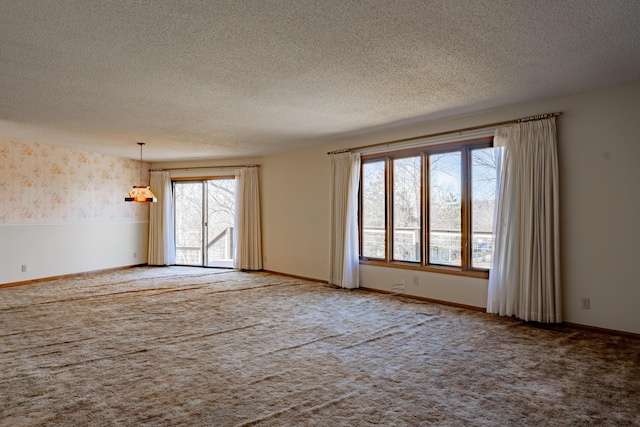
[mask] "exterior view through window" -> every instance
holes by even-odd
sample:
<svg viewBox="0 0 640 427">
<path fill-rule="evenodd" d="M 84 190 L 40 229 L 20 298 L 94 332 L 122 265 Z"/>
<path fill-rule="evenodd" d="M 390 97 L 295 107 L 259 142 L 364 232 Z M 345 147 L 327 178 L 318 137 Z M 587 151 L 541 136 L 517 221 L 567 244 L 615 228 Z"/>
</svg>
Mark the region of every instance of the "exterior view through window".
<svg viewBox="0 0 640 427">
<path fill-rule="evenodd" d="M 486 275 L 486 271 L 490 266 L 494 243 L 493 228 L 497 170 L 496 151 L 492 146 L 492 138 L 394 152 L 363 156 L 361 176 L 360 207 L 360 239 L 362 262 L 380 265 L 387 264 L 432 270 L 458 271 L 464 274 Z"/>
<path fill-rule="evenodd" d="M 362 232 L 360 233 L 361 243 L 361 253 L 363 257 L 385 259 L 385 225 L 386 221 L 385 212 L 385 164 L 384 160 L 376 160 L 362 164 L 360 218 L 362 226 Z"/>
<path fill-rule="evenodd" d="M 494 246 L 494 238 L 493 231 L 497 184 L 497 149 L 491 148 L 470 150 L 472 154 L 471 171 L 471 235 L 472 247 L 471 268 L 489 269 Z"/>
<path fill-rule="evenodd" d="M 421 156 L 412 157 L 393 160 L 393 225 L 393 260 L 420 262 L 421 258 L 421 183 Z"/>
<path fill-rule="evenodd" d="M 232 178 L 224 178 L 198 181 L 174 182 L 175 218 L 176 264 L 218 267 L 232 267 L 234 252 L 233 241 L 234 229 L 236 181 Z"/>
<path fill-rule="evenodd" d="M 429 264 L 439 264 L 462 267 L 462 157 L 460 151 L 446 153 L 429 155 L 429 259 Z"/>
</svg>

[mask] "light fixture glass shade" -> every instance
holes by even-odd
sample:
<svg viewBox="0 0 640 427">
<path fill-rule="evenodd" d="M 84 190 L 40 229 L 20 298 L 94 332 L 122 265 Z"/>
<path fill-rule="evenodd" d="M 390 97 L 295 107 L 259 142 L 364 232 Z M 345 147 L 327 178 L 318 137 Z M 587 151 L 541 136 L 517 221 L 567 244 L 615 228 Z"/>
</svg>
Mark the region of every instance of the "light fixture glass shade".
<svg viewBox="0 0 640 427">
<path fill-rule="evenodd" d="M 158 202 L 156 197 L 148 186 L 134 186 L 130 193 L 128 197 L 124 197 L 126 202 Z"/>
</svg>

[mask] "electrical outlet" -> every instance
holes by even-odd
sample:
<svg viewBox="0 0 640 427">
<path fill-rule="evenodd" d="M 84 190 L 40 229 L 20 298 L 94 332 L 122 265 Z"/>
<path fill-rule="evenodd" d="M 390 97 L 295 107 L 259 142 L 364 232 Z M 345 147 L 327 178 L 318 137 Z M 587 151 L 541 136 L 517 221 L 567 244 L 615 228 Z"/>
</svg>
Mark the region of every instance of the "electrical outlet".
<svg viewBox="0 0 640 427">
<path fill-rule="evenodd" d="M 24 263 L 21 267 L 21 271 L 24 273 L 25 272 L 27 272 L 27 265 L 24 265 Z"/>
<path fill-rule="evenodd" d="M 589 310 L 590 308 L 590 298 L 586 297 L 583 297 L 581 300 L 581 308 L 584 309 Z"/>
<path fill-rule="evenodd" d="M 136 259 L 137 259 L 137 254 L 135 251 L 133 254 L 133 258 Z"/>
<path fill-rule="evenodd" d="M 419 276 L 414 274 L 412 283 L 414 286 L 418 286 L 419 284 Z"/>
</svg>

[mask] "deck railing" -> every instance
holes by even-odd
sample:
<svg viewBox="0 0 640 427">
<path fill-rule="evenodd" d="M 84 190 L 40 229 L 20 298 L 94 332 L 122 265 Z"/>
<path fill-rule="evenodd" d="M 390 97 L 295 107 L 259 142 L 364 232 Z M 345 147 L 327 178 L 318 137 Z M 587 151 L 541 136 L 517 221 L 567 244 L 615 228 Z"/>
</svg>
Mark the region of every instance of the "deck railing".
<svg viewBox="0 0 640 427">
<path fill-rule="evenodd" d="M 430 232 L 429 259 L 430 264 L 461 265 L 462 254 L 461 247 L 461 235 L 460 231 L 444 230 L 434 230 Z M 398 228 L 394 230 L 395 239 L 394 244 L 394 258 L 410 261 L 416 261 L 420 259 L 420 236 L 421 230 L 417 228 Z M 490 268 L 495 236 L 490 232 L 474 232 L 472 239 L 472 267 L 486 269 Z M 384 258 L 384 250 L 385 228 L 363 228 L 363 255 L 373 258 Z"/>
<path fill-rule="evenodd" d="M 213 261 L 232 261 L 234 248 L 233 245 L 233 239 L 234 227 L 227 227 L 208 241 L 206 249 L 207 251 L 207 264 Z M 184 265 L 202 265 L 203 261 L 202 246 L 196 246 L 176 245 L 176 263 Z"/>
</svg>

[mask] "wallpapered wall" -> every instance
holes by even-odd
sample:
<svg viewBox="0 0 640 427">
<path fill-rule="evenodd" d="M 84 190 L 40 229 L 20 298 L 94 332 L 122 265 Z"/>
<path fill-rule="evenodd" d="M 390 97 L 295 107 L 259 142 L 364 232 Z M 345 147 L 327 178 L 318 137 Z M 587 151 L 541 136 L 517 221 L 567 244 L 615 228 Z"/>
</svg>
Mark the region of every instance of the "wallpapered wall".
<svg viewBox="0 0 640 427">
<path fill-rule="evenodd" d="M 133 185 L 148 184 L 148 164 L 144 164 L 141 183 L 139 161 L 74 150 L 40 143 L 11 140 L 0 138 L 0 224 L 43 224 L 126 222 L 148 221 L 148 205 L 139 203 L 127 203 L 123 201 Z"/>
</svg>

